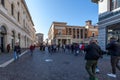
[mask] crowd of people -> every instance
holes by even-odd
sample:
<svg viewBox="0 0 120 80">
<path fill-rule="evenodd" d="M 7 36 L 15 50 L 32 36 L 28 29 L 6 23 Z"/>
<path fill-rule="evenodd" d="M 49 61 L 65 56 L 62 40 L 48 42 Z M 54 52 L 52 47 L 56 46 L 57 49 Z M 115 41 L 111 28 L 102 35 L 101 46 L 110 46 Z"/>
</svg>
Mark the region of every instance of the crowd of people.
<svg viewBox="0 0 120 80">
<path fill-rule="evenodd" d="M 84 53 L 84 44 L 83 43 L 79 44 L 76 43 L 67 45 L 66 44 L 60 45 L 61 44 L 57 45 L 56 44 L 48 45 L 44 46 L 46 45 L 40 45 L 40 51 L 45 51 L 46 46 L 48 48 L 48 52 L 51 54 L 59 52 L 62 53 L 67 53 L 65 52 L 70 53 L 72 53 L 76 56 L 81 53 Z"/>
<path fill-rule="evenodd" d="M 86 65 L 85 63 L 85 68 L 89 75 L 89 80 L 98 80 L 98 78 L 96 76 L 96 69 L 99 70 L 98 67 L 98 60 L 105 54 L 109 54 L 110 56 L 111 61 L 110 59 L 110 61 L 112 69 L 112 73 L 106 75 L 108 75 L 108 76 L 116 78 L 117 77 L 116 74 L 116 69 L 117 67 L 119 71 L 120 69 L 119 63 L 120 57 L 120 45 L 117 41 L 116 38 L 112 37 L 111 39 L 110 37 L 110 41 L 108 45 L 107 43 L 106 50 L 108 51 L 103 51 L 98 44 L 98 42 L 96 40 L 92 39 L 90 40 L 88 45 L 86 47 L 83 43 L 79 44 L 73 43 L 75 44 L 68 45 L 62 44 L 64 45 L 55 45 L 57 44 L 50 45 L 44 46 L 46 45 L 40 45 L 40 49 L 41 51 L 45 51 L 46 46 L 48 51 L 51 54 L 60 52 L 63 53 L 72 53 L 76 56 L 80 53 L 84 53 L 85 55 Z M 17 42 L 14 48 L 14 56 L 15 54 L 14 58 L 16 59 L 19 58 L 19 54 L 21 53 L 21 49 L 18 43 Z M 31 55 L 33 55 L 33 52 L 35 48 L 35 47 L 36 46 L 31 44 L 29 50 L 30 48 Z M 9 50 L 9 45 L 8 47 L 8 52 Z"/>
<path fill-rule="evenodd" d="M 102 58 L 102 56 L 105 52 L 106 51 L 102 51 L 100 47 L 97 43 L 96 40 L 92 39 L 87 47 L 84 48 L 86 49 L 84 49 L 86 53 L 85 55 L 86 63 L 85 67 L 87 72 L 88 72 L 89 76 L 89 80 L 97 80 L 99 79 L 95 76 L 96 72 L 96 68 L 98 63 L 99 58 Z M 116 68 L 117 66 L 118 70 L 120 70 L 120 66 L 117 64 L 119 64 L 120 56 L 120 45 L 117 41 L 116 38 L 112 37 L 111 39 L 110 37 L 110 41 L 109 44 L 107 44 L 106 50 L 109 50 L 105 53 L 108 53 L 111 57 L 111 63 L 112 69 L 112 73 L 106 75 L 108 75 L 108 76 L 116 78 Z"/>
</svg>

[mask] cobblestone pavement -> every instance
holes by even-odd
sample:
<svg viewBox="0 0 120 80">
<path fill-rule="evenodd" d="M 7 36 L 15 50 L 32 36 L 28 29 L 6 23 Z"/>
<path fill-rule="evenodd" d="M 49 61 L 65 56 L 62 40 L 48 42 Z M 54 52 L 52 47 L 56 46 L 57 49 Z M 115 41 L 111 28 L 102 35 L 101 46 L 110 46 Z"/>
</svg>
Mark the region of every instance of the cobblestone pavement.
<svg viewBox="0 0 120 80">
<path fill-rule="evenodd" d="M 8 53 L 7 52 L 3 53 L 0 53 L 0 64 L 1 64 L 11 59 L 12 57 L 13 59 L 13 51 L 12 51 Z M 21 52 L 23 52 L 28 49 L 22 49 Z"/>
<path fill-rule="evenodd" d="M 85 69 L 85 65 L 84 54 L 78 55 L 79 56 L 74 56 L 74 55 L 67 52 L 68 53 L 55 53 L 51 55 L 46 52 L 39 51 L 37 48 L 34 52 L 33 56 L 31 56 L 29 52 L 25 54 L 16 61 L 10 64 L 6 67 L 2 68 L 0 68 L 0 80 L 89 80 L 88 77 L 89 77 L 88 74 Z M 106 75 L 107 73 L 111 72 L 111 68 L 109 60 L 109 57 L 105 56 L 104 58 L 99 60 L 99 62 L 98 66 L 100 69 L 100 73 L 98 74 L 97 75 L 99 79 L 100 80 L 120 80 L 120 71 L 117 70 L 117 78 L 111 78 Z"/>
</svg>

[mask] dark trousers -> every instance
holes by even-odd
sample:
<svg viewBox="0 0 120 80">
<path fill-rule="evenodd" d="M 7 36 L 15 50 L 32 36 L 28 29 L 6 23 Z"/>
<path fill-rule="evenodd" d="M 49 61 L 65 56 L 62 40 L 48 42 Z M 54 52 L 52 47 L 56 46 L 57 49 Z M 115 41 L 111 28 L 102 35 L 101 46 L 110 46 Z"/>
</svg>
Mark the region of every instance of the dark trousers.
<svg viewBox="0 0 120 80">
<path fill-rule="evenodd" d="M 118 65 L 119 63 L 120 57 L 116 56 L 111 56 L 111 60 L 112 72 L 114 74 L 116 74 L 116 66 L 120 71 L 120 66 Z"/>
<path fill-rule="evenodd" d="M 95 71 L 97 64 L 97 60 L 87 60 L 86 65 L 87 66 L 85 66 L 88 73 L 90 77 L 91 78 L 95 78 Z"/>
</svg>

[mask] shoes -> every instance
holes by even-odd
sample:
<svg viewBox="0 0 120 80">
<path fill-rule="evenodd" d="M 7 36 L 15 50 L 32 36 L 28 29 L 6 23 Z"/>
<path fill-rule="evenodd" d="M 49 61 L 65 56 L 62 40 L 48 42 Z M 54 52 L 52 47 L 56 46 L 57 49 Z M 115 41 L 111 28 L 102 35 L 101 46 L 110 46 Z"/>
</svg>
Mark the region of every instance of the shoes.
<svg viewBox="0 0 120 80">
<path fill-rule="evenodd" d="M 116 78 L 116 75 L 111 73 L 112 74 L 107 74 L 108 76 Z"/>
<path fill-rule="evenodd" d="M 98 80 L 98 78 L 94 77 L 90 77 L 89 80 Z"/>
<path fill-rule="evenodd" d="M 97 67 L 95 71 L 97 73 L 99 73 L 100 71 Z"/>
</svg>

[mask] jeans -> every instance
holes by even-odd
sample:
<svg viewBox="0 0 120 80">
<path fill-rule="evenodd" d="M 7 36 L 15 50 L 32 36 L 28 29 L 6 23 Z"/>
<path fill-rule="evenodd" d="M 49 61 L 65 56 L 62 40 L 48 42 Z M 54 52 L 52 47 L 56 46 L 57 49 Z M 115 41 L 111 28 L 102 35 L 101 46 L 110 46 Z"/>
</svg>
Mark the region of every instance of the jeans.
<svg viewBox="0 0 120 80">
<path fill-rule="evenodd" d="M 117 64 L 119 64 L 120 56 L 111 56 L 111 60 L 112 72 L 114 74 L 116 74 L 116 68 L 117 66 L 118 70 L 120 70 L 120 66 Z"/>
<path fill-rule="evenodd" d="M 15 60 L 19 58 L 19 54 L 15 51 L 14 52 L 14 60 Z"/>
<path fill-rule="evenodd" d="M 88 73 L 90 77 L 91 78 L 95 78 L 95 71 L 97 64 L 97 60 L 87 60 L 86 65 L 87 66 L 85 66 Z"/>
</svg>

